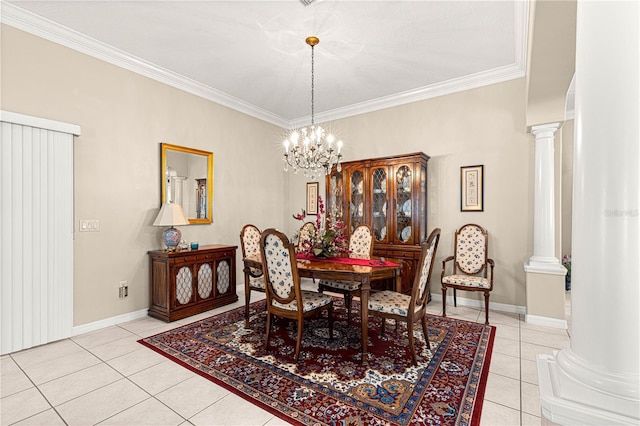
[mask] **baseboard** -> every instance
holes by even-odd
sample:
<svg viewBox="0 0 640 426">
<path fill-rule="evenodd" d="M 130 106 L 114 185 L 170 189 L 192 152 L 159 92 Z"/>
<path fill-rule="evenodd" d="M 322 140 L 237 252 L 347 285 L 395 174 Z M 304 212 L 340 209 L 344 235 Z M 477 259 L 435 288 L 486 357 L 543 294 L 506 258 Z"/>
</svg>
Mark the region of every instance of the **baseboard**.
<svg viewBox="0 0 640 426">
<path fill-rule="evenodd" d="M 526 314 L 526 307 L 514 305 L 498 303 L 490 301 L 489 305 L 490 311 L 496 311 L 508 313 L 521 314 Z M 464 298 L 457 296 L 457 306 L 466 306 L 480 309 L 484 309 L 484 300 L 477 300 Z M 442 294 L 431 293 L 432 301 L 442 302 Z M 453 296 L 447 296 L 447 305 L 453 305 Z"/>
<path fill-rule="evenodd" d="M 72 330 L 72 336 L 76 336 L 82 334 L 102 329 L 111 326 L 130 321 L 147 316 L 148 309 L 142 309 L 144 310 L 135 311 L 86 324 L 78 326 L 74 326 Z"/>
<path fill-rule="evenodd" d="M 537 315 L 525 314 L 525 322 L 530 324 L 543 326 L 556 328 L 567 329 L 568 327 L 567 321 L 565 320 L 555 318 L 538 316 Z"/>
</svg>

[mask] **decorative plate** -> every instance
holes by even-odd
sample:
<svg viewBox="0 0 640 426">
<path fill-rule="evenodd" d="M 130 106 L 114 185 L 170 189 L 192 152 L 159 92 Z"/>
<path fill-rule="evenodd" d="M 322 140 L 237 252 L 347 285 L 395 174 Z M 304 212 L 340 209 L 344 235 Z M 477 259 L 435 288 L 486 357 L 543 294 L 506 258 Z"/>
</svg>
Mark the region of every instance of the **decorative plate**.
<svg viewBox="0 0 640 426">
<path fill-rule="evenodd" d="M 358 207 L 357 214 L 358 212 L 358 216 L 363 216 L 363 203 L 361 202 Z"/>
<path fill-rule="evenodd" d="M 386 226 L 382 228 L 380 232 L 380 239 L 383 240 L 386 236 Z"/>
<path fill-rule="evenodd" d="M 411 216 L 411 201 L 410 199 L 405 201 L 402 207 L 402 212 L 407 216 Z"/>
<path fill-rule="evenodd" d="M 363 183 L 361 180 L 357 186 L 358 192 L 360 194 L 362 194 L 363 190 Z"/>
<path fill-rule="evenodd" d="M 408 241 L 411 236 L 411 226 L 408 226 L 404 228 L 401 233 L 401 240 L 404 241 Z"/>
</svg>

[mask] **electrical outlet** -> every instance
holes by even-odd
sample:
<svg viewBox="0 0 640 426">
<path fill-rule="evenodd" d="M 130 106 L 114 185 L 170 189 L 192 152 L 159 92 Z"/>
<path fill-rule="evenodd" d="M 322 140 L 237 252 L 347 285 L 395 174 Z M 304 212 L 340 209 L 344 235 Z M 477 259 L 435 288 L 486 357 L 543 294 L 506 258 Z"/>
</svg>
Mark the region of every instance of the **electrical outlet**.
<svg viewBox="0 0 640 426">
<path fill-rule="evenodd" d="M 127 281 L 120 281 L 119 286 L 119 298 L 126 298 L 128 295 L 128 286 Z"/>
</svg>

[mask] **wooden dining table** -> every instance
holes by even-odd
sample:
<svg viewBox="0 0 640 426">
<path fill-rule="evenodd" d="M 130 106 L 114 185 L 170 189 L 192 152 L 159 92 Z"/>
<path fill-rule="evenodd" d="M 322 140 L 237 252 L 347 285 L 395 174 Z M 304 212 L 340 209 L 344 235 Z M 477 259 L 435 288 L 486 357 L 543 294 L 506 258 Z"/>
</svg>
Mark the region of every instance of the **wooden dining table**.
<svg viewBox="0 0 640 426">
<path fill-rule="evenodd" d="M 401 292 L 401 269 L 400 265 L 373 258 L 365 264 L 350 264 L 330 259 L 305 259 L 297 259 L 297 268 L 300 277 L 322 280 L 354 281 L 360 283 L 361 303 L 361 350 L 363 363 L 367 363 L 368 319 L 368 301 L 372 281 L 391 279 L 395 279 L 395 290 Z M 263 269 L 260 256 L 250 256 L 243 259 L 244 267 L 244 273 L 248 274 L 251 268 Z"/>
</svg>

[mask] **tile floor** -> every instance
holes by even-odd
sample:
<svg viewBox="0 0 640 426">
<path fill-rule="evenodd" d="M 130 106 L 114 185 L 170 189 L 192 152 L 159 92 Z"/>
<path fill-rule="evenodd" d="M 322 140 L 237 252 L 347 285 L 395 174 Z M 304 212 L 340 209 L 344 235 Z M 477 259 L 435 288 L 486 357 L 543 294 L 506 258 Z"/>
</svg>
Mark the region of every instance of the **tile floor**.
<svg viewBox="0 0 640 426">
<path fill-rule="evenodd" d="M 147 317 L 38 347 L 2 356 L 1 360 L 0 425 L 279 425 L 287 423 L 215 384 L 183 368 L 139 344 L 137 340 L 241 305 L 245 295 L 239 294 L 240 302 L 169 324 Z M 537 425 L 541 422 L 535 358 L 536 354 L 547 353 L 570 345 L 567 330 L 528 325 L 520 315 L 491 312 L 490 320 L 497 330 L 481 421 L 482 425 Z M 448 315 L 466 320 L 484 322 L 484 311 L 465 307 L 448 307 Z M 434 301 L 429 305 L 431 314 L 441 314 L 441 304 Z"/>
</svg>

